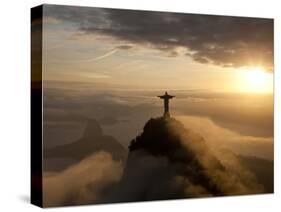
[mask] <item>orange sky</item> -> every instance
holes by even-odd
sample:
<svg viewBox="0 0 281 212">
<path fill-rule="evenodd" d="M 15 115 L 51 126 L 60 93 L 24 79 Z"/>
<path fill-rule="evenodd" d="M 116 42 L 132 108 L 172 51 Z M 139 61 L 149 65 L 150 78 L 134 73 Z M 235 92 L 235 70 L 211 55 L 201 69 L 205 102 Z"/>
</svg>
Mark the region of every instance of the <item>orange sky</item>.
<svg viewBox="0 0 281 212">
<path fill-rule="evenodd" d="M 202 46 L 189 40 L 188 35 L 197 37 L 192 31 L 177 37 L 177 33 L 164 30 L 162 34 L 155 37 L 143 35 L 144 39 L 136 34 L 128 35 L 127 28 L 133 28 L 134 23 L 120 18 L 119 23 L 121 31 L 124 27 L 124 35 L 114 31 L 114 22 L 107 30 L 106 25 L 110 20 L 111 11 L 92 8 L 83 8 L 61 7 L 65 14 L 60 16 L 60 11 L 49 6 L 45 12 L 45 16 L 43 36 L 44 43 L 43 60 L 44 80 L 69 81 L 100 83 L 111 88 L 142 89 L 164 89 L 168 90 L 179 89 L 200 89 L 212 91 L 233 92 L 242 92 L 273 93 L 273 72 L 268 64 L 272 65 L 269 56 L 273 52 L 270 48 L 271 19 L 258 19 L 221 17 L 213 16 L 208 17 L 211 26 L 217 23 L 229 22 L 242 33 L 246 31 L 245 26 L 249 27 L 248 31 L 260 44 L 253 45 L 252 43 L 247 44 L 251 38 L 249 34 L 241 37 L 235 34 L 234 38 L 227 34 L 227 27 L 225 32 L 228 36 L 224 36 L 224 31 L 217 32 L 210 29 L 210 36 L 222 36 L 221 40 L 210 41 L 209 37 L 198 34 L 198 40 L 206 43 Z M 136 18 L 135 27 L 139 27 L 140 35 L 150 29 L 147 33 L 155 34 L 158 26 L 171 27 L 170 21 L 188 28 L 188 22 L 197 16 L 191 14 L 186 26 L 179 21 L 186 17 L 173 13 L 155 13 L 155 23 L 152 21 L 143 23 Z M 228 43 L 233 40 L 234 45 L 228 49 Z M 149 14 L 145 13 L 143 19 L 147 19 Z M 81 14 L 74 13 L 76 9 L 80 10 Z M 162 39 L 166 39 L 168 43 L 164 45 Z M 262 38 L 255 38 L 259 32 Z M 121 15 L 126 16 L 128 12 L 124 11 Z M 268 25 L 268 33 L 263 32 Z M 173 44 L 182 40 L 183 44 Z M 199 20 L 206 17 L 198 15 Z M 193 31 L 199 31 L 200 26 Z M 132 14 L 132 19 L 137 15 Z M 204 28 L 205 24 L 201 23 Z"/>
</svg>

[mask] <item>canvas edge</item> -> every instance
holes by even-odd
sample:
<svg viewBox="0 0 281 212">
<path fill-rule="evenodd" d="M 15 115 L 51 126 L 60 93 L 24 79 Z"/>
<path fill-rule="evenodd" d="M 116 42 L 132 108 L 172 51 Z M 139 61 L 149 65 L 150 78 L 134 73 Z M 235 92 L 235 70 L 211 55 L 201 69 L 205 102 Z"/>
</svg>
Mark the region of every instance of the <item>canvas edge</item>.
<svg viewBox="0 0 281 212">
<path fill-rule="evenodd" d="M 42 189 L 43 185 L 42 172 L 42 30 L 43 24 L 42 20 L 43 14 L 43 4 L 32 8 L 31 9 L 31 62 L 31 112 L 31 162 L 30 160 L 31 168 L 31 188 L 30 192 L 31 198 L 31 204 L 41 207 L 43 207 L 43 196 Z"/>
</svg>

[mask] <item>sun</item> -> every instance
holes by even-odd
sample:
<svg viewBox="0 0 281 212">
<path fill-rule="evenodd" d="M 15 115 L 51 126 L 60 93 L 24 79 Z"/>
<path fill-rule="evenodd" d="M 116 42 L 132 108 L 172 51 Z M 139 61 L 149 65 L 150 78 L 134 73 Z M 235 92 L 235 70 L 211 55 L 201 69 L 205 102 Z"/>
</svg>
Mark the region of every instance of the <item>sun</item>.
<svg viewBox="0 0 281 212">
<path fill-rule="evenodd" d="M 258 93 L 262 93 L 273 92 L 273 74 L 265 71 L 262 67 L 254 67 L 252 68 L 251 68 L 240 70 L 241 79 L 240 80 L 240 90 L 246 92 Z"/>
</svg>

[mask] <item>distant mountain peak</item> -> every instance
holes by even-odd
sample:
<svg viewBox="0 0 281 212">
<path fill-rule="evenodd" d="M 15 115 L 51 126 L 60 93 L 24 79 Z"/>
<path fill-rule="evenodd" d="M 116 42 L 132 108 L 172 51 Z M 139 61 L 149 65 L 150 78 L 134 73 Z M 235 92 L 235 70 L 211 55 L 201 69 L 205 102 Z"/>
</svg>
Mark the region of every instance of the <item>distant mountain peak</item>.
<svg viewBox="0 0 281 212">
<path fill-rule="evenodd" d="M 84 133 L 83 137 L 89 137 L 93 135 L 93 132 L 95 136 L 99 135 L 103 135 L 103 132 L 101 127 L 99 123 L 94 119 L 88 119 L 86 127 L 84 131 Z"/>
<path fill-rule="evenodd" d="M 183 124 L 174 118 L 170 117 L 151 118 L 145 125 L 142 133 L 133 140 L 132 141 L 129 147 L 129 151 L 134 151 L 140 149 L 144 150 L 151 153 L 153 155 L 162 155 L 166 156 L 174 157 L 178 157 L 181 155 L 180 152 L 183 151 L 186 153 L 190 151 L 189 155 L 190 154 L 194 154 L 190 148 L 201 146 L 201 148 L 205 148 L 205 142 L 203 138 L 199 135 L 185 128 Z M 174 154 L 173 156 L 170 154 Z"/>
</svg>

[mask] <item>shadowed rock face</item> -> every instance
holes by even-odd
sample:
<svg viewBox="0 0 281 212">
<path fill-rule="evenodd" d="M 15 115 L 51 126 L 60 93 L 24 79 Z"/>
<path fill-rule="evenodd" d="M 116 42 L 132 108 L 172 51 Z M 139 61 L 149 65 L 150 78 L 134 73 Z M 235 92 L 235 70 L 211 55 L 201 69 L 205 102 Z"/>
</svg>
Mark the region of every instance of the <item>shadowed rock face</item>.
<svg viewBox="0 0 281 212">
<path fill-rule="evenodd" d="M 129 156 L 138 150 L 147 152 L 152 155 L 158 157 L 166 157 L 170 163 L 175 164 L 180 167 L 177 174 L 187 176 L 194 183 L 198 183 L 204 186 L 211 193 L 215 195 L 222 195 L 223 193 L 218 186 L 214 184 L 206 173 L 210 169 L 224 170 L 224 168 L 217 158 L 211 154 L 207 147 L 203 138 L 199 135 L 189 130 L 185 129 L 182 123 L 173 118 L 167 117 L 161 117 L 154 119 L 150 119 L 144 127 L 143 133 L 131 142 L 129 149 L 130 151 Z M 203 158 L 208 158 L 208 161 L 204 161 Z M 127 165 L 130 166 L 130 162 L 128 159 Z"/>
<path fill-rule="evenodd" d="M 164 156 L 168 158 L 171 162 L 175 162 L 188 164 L 192 164 L 198 167 L 203 166 L 205 162 L 200 160 L 203 156 L 208 158 L 209 163 L 205 164 L 212 168 L 224 169 L 224 168 L 217 159 L 210 151 L 206 145 L 204 138 L 190 130 L 184 128 L 183 124 L 173 118 L 161 117 L 162 118 L 150 119 L 144 127 L 143 133 L 130 143 L 132 144 L 129 147 L 131 152 L 142 149 L 146 151 L 155 156 Z"/>
<path fill-rule="evenodd" d="M 109 152 L 114 160 L 118 160 L 125 161 L 127 156 L 127 152 L 125 148 L 117 141 L 111 136 L 104 135 L 100 126 L 97 121 L 93 120 L 89 120 L 85 129 L 83 136 L 78 140 L 72 143 L 58 146 L 44 151 L 44 157 L 46 161 L 46 169 L 50 168 L 58 170 L 59 169 L 65 168 L 70 165 L 85 158 L 86 157 L 96 152 L 102 151 Z M 62 158 L 66 161 L 63 165 L 53 162 L 55 164 L 51 165 L 49 160 L 49 165 L 46 159 L 62 159 Z"/>
</svg>

